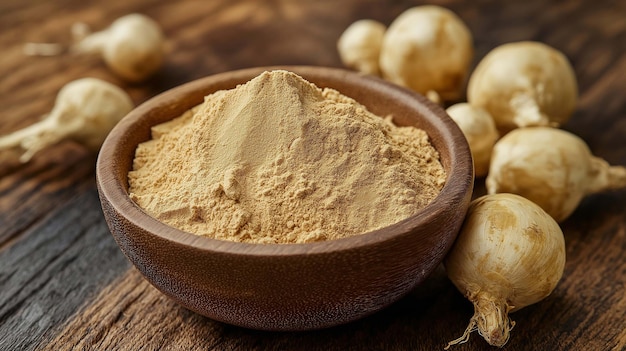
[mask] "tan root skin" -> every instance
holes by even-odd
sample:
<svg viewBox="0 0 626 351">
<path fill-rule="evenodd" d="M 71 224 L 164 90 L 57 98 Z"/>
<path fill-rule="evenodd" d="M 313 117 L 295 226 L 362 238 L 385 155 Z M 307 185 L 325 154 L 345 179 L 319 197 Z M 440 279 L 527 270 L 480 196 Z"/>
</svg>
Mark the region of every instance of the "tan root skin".
<svg viewBox="0 0 626 351">
<path fill-rule="evenodd" d="M 556 221 L 534 203 L 520 196 L 512 194 L 497 194 L 480 197 L 471 203 L 459 235 L 452 249 L 444 261 L 448 276 L 461 293 L 474 304 L 475 312 L 463 336 L 449 343 L 448 346 L 467 341 L 471 332 L 476 329 L 490 345 L 503 346 L 509 338 L 509 332 L 514 324 L 508 317 L 508 313 L 538 302 L 548 296 L 555 288 L 563 273 L 565 261 L 565 245 L 562 232 Z"/>
<path fill-rule="evenodd" d="M 535 126 L 558 126 L 567 122 L 576 107 L 578 91 L 575 74 L 567 58 L 557 50 L 539 42 L 524 41 L 501 45 L 490 52 L 480 61 L 469 80 L 467 94 L 469 103 L 487 110 L 494 118 L 497 126 L 502 134 L 518 127 Z"/>
<path fill-rule="evenodd" d="M 488 173 L 492 150 L 495 143 L 498 139 L 499 135 L 492 117 L 488 112 L 481 108 L 473 106 L 467 103 L 458 103 L 447 108 L 446 112 L 457 124 L 466 138 L 470 147 L 473 159 L 476 177 L 483 177 Z"/>
<path fill-rule="evenodd" d="M 626 187 L 626 168 L 619 166 L 611 166 L 605 161 L 592 155 L 586 143 L 575 135 L 563 130 L 547 127 L 531 127 L 517 129 L 504 136 L 494 146 L 489 173 L 486 179 L 486 186 L 489 194 L 502 193 L 513 193 L 518 194 L 536 203 L 559 223 L 568 218 L 577 207 L 584 196 L 598 192 Z"/>
<path fill-rule="evenodd" d="M 386 27 L 379 21 L 365 19 L 354 22 L 343 32 L 338 41 L 337 46 L 339 54 L 343 64 L 360 72 L 373 75 L 380 76 L 379 62 L 380 50 Z"/>
<path fill-rule="evenodd" d="M 64 86 L 59 92 L 53 109 L 43 120 L 25 128 L 0 138 L 0 150 L 7 149 L 20 149 L 23 153 L 20 158 L 21 163 L 29 161 L 33 155 L 45 148 L 66 139 L 78 142 L 93 151 L 97 151 L 110 131 L 133 107 L 133 103 L 129 96 L 121 89 L 107 82 L 93 78 L 83 78 L 71 82 Z"/>
<path fill-rule="evenodd" d="M 431 5 L 413 7 L 405 11 L 394 20 L 386 32 L 382 44 L 380 58 L 380 66 L 383 78 L 416 91 L 422 94 L 426 94 L 430 91 L 434 91 L 445 101 L 457 100 L 462 95 L 463 85 L 468 72 L 473 55 L 473 42 L 471 33 L 468 28 L 456 14 L 446 8 Z"/>
</svg>

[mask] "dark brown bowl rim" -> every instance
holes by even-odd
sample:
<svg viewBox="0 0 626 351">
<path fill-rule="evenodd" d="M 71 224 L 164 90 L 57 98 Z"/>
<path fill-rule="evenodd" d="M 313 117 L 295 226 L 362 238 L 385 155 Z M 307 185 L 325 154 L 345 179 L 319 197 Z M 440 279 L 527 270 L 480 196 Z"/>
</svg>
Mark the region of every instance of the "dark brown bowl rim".
<svg viewBox="0 0 626 351">
<path fill-rule="evenodd" d="M 172 242 L 212 252 L 251 256 L 292 256 L 329 253 L 366 246 L 375 245 L 400 235 L 404 235 L 412 229 L 423 225 L 444 212 L 446 207 L 454 203 L 463 201 L 473 185 L 473 166 L 469 147 L 465 141 L 461 131 L 442 108 L 419 94 L 376 77 L 360 74 L 346 69 L 316 66 L 267 66 L 247 68 L 215 74 L 186 83 L 157 95 L 138 106 L 120 121 L 109 134 L 101 147 L 96 164 L 96 178 L 100 197 L 105 198 L 116 211 L 134 225 L 151 234 Z M 156 104 L 167 102 L 172 105 L 176 104 L 175 97 L 187 94 L 224 79 L 235 76 L 252 77 L 264 71 L 279 69 L 291 71 L 306 77 L 307 72 L 320 73 L 354 83 L 374 85 L 384 94 L 396 94 L 417 111 L 437 126 L 445 145 L 451 146 L 450 155 L 450 170 L 447 175 L 446 182 L 438 196 L 425 207 L 412 216 L 392 225 L 365 233 L 344 238 L 310 243 L 276 244 L 262 244 L 227 241 L 191 234 L 165 224 L 145 212 L 128 195 L 128 185 L 123 183 L 116 175 L 120 172 L 121 162 L 105 162 L 120 154 L 119 150 L 127 135 L 142 118 L 153 110 Z M 464 186 L 452 186 L 452 184 L 461 184 Z M 112 177 L 115 181 L 109 182 Z"/>
</svg>

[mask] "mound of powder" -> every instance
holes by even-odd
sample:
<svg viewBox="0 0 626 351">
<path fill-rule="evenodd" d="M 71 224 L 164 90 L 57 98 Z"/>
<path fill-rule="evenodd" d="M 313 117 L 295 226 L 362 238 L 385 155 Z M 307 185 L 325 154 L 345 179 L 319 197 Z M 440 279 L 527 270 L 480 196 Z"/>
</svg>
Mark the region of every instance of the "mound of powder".
<svg viewBox="0 0 626 351">
<path fill-rule="evenodd" d="M 332 89 L 321 89 L 292 72 L 278 70 L 263 73 L 250 81 L 231 90 L 219 91 L 206 97 L 205 102 L 172 121 L 153 127 L 151 140 L 138 146 L 129 180 L 131 198 L 148 213 L 165 223 L 191 233 L 224 240 L 257 243 L 296 243 L 335 239 L 363 233 L 399 222 L 415 213 L 437 196 L 444 184 L 445 174 L 436 151 L 429 142 L 425 131 L 411 127 L 397 127 L 390 121 L 368 112 L 364 106 Z"/>
</svg>

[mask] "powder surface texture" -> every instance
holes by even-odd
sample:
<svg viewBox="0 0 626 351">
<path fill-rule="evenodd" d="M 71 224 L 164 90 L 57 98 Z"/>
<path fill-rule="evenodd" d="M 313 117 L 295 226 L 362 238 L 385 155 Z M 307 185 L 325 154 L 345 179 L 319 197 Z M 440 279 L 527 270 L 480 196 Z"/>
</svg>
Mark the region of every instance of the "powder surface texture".
<svg viewBox="0 0 626 351">
<path fill-rule="evenodd" d="M 397 127 L 387 118 L 382 118 L 371 113 L 362 105 L 332 89 L 321 89 L 292 72 L 278 70 L 265 72 L 248 82 L 233 89 L 220 91 L 205 97 L 205 102 L 170 122 L 152 127 L 152 139 L 138 146 L 129 180 L 131 198 L 148 213 L 165 223 L 191 233 L 223 240 L 256 243 L 297 243 L 330 240 L 360 234 L 396 223 L 414 214 L 438 195 L 445 181 L 445 174 L 437 152 L 429 142 L 425 131 L 411 127 Z"/>
</svg>

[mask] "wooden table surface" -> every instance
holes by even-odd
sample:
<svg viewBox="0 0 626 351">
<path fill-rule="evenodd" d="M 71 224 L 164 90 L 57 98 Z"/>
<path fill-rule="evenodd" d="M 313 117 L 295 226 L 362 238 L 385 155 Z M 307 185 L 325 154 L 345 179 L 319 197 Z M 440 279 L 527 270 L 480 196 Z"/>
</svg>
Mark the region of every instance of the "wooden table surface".
<svg viewBox="0 0 626 351">
<path fill-rule="evenodd" d="M 330 329 L 298 333 L 253 331 L 216 322 L 179 307 L 148 284 L 123 256 L 106 227 L 100 207 L 94 179 L 94 156 L 75 143 L 64 142 L 36 156 L 29 164 L 19 164 L 14 153 L 0 153 L 0 350 L 140 350 L 437 350 L 462 333 L 473 310 L 439 269 L 421 286 L 387 309 L 359 321 Z M 0 134 L 6 134 L 35 122 L 52 107 L 57 92 L 66 82 L 91 75 L 124 87 L 137 104 L 173 86 L 211 74 L 250 66 L 296 64 L 342 67 L 334 45 L 342 31 L 355 20 L 369 17 L 388 24 L 400 13 L 421 1 L 251 1 L 178 1 L 132 0 L 85 1 L 73 0 L 1 0 L 0 13 Z M 442 0 L 435 2 L 456 11 L 475 34 L 476 62 L 496 45 L 517 40 L 540 40 L 564 52 L 573 63 L 580 87 L 580 103 L 572 119 L 563 127 L 584 138 L 594 153 L 614 164 L 626 165 L 626 1 L 606 1 L 558 1 Z M 563 278 L 550 298 L 513 314 L 516 324 L 506 350 L 626 350 L 626 190 L 590 196 L 562 226 L 567 244 L 567 262 Z M 70 42 L 70 25 L 81 20 L 100 30 L 116 18 L 132 11 L 147 14 L 161 25 L 167 37 L 167 58 L 161 72 L 143 84 L 128 85 L 115 78 L 98 58 L 86 56 L 25 57 L 21 48 L 25 42 Z M 456 350 L 492 350 L 476 333 L 467 344 L 456 346 Z M 475 194 L 485 191 L 480 179 Z"/>
</svg>

